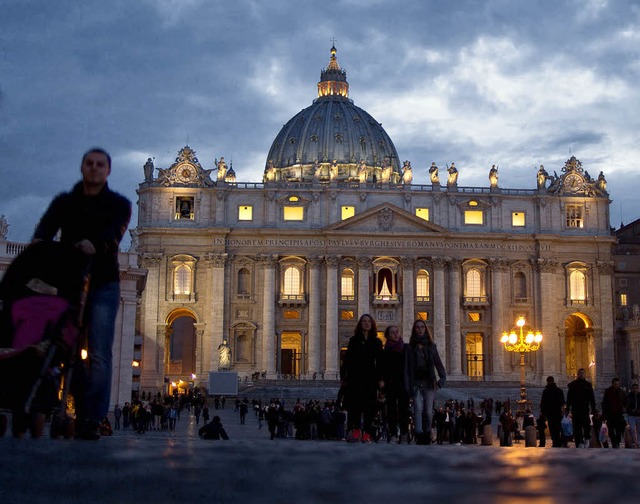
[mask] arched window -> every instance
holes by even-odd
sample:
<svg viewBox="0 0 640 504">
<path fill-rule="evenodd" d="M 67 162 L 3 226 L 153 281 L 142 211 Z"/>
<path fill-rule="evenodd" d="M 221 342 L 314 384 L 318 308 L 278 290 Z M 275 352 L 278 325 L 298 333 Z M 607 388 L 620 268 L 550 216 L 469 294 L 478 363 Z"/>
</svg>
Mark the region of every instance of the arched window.
<svg viewBox="0 0 640 504">
<path fill-rule="evenodd" d="M 347 268 L 342 271 L 341 282 L 341 300 L 355 300 L 355 278 L 354 271 L 351 269 Z"/>
<path fill-rule="evenodd" d="M 480 297 L 483 295 L 482 293 L 481 274 L 479 270 L 475 268 L 472 268 L 467 271 L 466 278 L 466 298 L 473 298 Z"/>
<path fill-rule="evenodd" d="M 575 270 L 570 273 L 569 279 L 570 287 L 570 300 L 573 302 L 580 302 L 585 303 L 587 296 L 586 275 L 581 271 Z"/>
<path fill-rule="evenodd" d="M 174 272 L 174 295 L 187 295 L 191 294 L 191 270 L 188 266 L 184 265 L 179 265 Z"/>
<path fill-rule="evenodd" d="M 429 274 L 425 269 L 420 269 L 417 274 L 416 281 L 416 299 L 418 302 L 422 301 L 424 302 L 429 300 L 430 285 L 429 280 Z"/>
<path fill-rule="evenodd" d="M 392 271 L 388 268 L 381 268 L 378 272 L 376 289 L 378 297 L 383 300 L 390 300 L 395 297 L 395 286 L 394 279 Z"/>
<path fill-rule="evenodd" d="M 251 294 L 251 275 L 250 271 L 246 268 L 242 268 L 238 271 L 237 282 L 237 294 L 243 296 L 247 296 Z"/>
<path fill-rule="evenodd" d="M 284 295 L 291 295 L 296 296 L 301 294 L 300 275 L 300 270 L 294 266 L 290 266 L 285 269 L 284 275 L 284 282 L 282 291 Z"/>
<path fill-rule="evenodd" d="M 526 277 L 523 272 L 516 272 L 514 276 L 514 297 L 516 302 L 526 302 L 528 297 L 527 294 Z"/>
</svg>

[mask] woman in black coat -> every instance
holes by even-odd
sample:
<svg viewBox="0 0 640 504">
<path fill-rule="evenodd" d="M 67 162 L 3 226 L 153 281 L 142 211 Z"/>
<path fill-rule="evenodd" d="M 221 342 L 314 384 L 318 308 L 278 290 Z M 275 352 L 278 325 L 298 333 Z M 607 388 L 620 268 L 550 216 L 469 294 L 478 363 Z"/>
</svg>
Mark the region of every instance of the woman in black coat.
<svg viewBox="0 0 640 504">
<path fill-rule="evenodd" d="M 342 389 L 344 393 L 345 408 L 348 414 L 347 423 L 347 441 L 354 442 L 361 441 L 365 443 L 371 442 L 373 420 L 376 412 L 378 383 L 380 378 L 378 366 L 382 350 L 382 342 L 377 336 L 377 326 L 373 318 L 369 314 L 365 314 L 360 317 L 353 336 L 350 338 L 341 370 Z"/>
<path fill-rule="evenodd" d="M 386 341 L 381 357 L 380 373 L 381 377 L 380 387 L 384 393 L 389 434 L 389 442 L 393 443 L 398 441 L 398 430 L 401 442 L 407 442 L 409 398 L 405 390 L 403 381 L 404 371 L 404 357 L 405 344 L 400 334 L 399 327 L 392 325 L 385 328 L 385 337 Z"/>
</svg>

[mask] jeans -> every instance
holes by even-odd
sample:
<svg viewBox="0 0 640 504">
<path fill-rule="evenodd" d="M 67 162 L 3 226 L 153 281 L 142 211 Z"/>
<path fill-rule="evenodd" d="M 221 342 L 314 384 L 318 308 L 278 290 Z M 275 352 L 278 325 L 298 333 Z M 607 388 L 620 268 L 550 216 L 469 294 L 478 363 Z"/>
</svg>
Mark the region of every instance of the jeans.
<svg viewBox="0 0 640 504">
<path fill-rule="evenodd" d="M 119 282 L 112 282 L 89 291 L 85 311 L 85 320 L 88 330 L 87 334 L 88 358 L 79 368 L 78 378 L 82 389 L 77 399 L 79 408 L 79 417 L 90 422 L 101 422 L 109 410 L 112 378 L 112 351 L 115 329 L 115 323 L 120 301 L 120 289 Z"/>
<path fill-rule="evenodd" d="M 640 416 L 628 415 L 627 419 L 630 429 L 630 433 L 634 444 L 638 448 L 638 433 L 640 429 Z"/>
<path fill-rule="evenodd" d="M 412 396 L 414 404 L 415 428 L 416 434 L 426 434 L 430 436 L 431 432 L 431 427 L 433 416 L 433 405 L 436 392 L 434 388 L 417 386 L 414 388 Z"/>
</svg>

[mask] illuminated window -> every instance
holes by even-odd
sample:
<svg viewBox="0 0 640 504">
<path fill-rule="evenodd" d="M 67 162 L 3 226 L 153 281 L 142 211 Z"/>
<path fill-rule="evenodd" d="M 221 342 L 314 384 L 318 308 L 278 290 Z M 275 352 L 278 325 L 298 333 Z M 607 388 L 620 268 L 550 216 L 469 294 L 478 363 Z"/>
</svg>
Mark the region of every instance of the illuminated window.
<svg viewBox="0 0 640 504">
<path fill-rule="evenodd" d="M 241 221 L 251 221 L 252 219 L 252 206 L 239 206 L 238 211 L 238 220 Z"/>
<path fill-rule="evenodd" d="M 177 197 L 176 202 L 175 219 L 194 220 L 194 197 Z"/>
<path fill-rule="evenodd" d="M 426 270 L 422 269 L 418 271 L 416 279 L 416 301 L 420 302 L 424 302 L 429 301 L 429 291 L 430 287 L 429 282 L 429 274 Z"/>
<path fill-rule="evenodd" d="M 481 313 L 477 312 L 468 312 L 467 314 L 467 318 L 469 322 L 480 322 L 482 317 L 481 318 Z"/>
<path fill-rule="evenodd" d="M 472 380 L 481 380 L 484 374 L 484 368 L 483 341 L 483 337 L 481 333 L 468 333 L 466 336 L 466 343 L 467 369 L 467 376 Z"/>
<path fill-rule="evenodd" d="M 300 312 L 296 310 L 285 310 L 283 314 L 284 318 L 288 320 L 298 320 L 300 317 Z"/>
<path fill-rule="evenodd" d="M 525 213 L 523 212 L 512 212 L 512 226 L 515 227 L 524 227 L 525 225 Z"/>
<path fill-rule="evenodd" d="M 474 298 L 482 296 L 481 274 L 478 269 L 473 268 L 468 270 L 466 276 L 466 297 Z"/>
<path fill-rule="evenodd" d="M 395 277 L 394 273 L 388 268 L 382 268 L 377 272 L 376 279 L 376 299 L 386 301 L 397 299 Z"/>
<path fill-rule="evenodd" d="M 185 265 L 179 265 L 174 271 L 174 295 L 189 295 L 191 292 L 191 268 Z"/>
<path fill-rule="evenodd" d="M 304 208 L 299 206 L 284 206 L 284 221 L 304 221 Z"/>
<path fill-rule="evenodd" d="M 345 269 L 342 271 L 341 282 L 341 300 L 355 300 L 355 276 L 353 270 L 349 269 Z"/>
<path fill-rule="evenodd" d="M 300 275 L 300 270 L 294 266 L 290 266 L 286 268 L 284 273 L 283 294 L 286 295 L 292 295 L 296 296 L 301 294 Z"/>
<path fill-rule="evenodd" d="M 341 209 L 341 216 L 342 220 L 344 220 L 354 216 L 355 214 L 355 207 L 353 206 L 342 206 Z"/>
<path fill-rule="evenodd" d="M 295 203 L 299 202 L 299 197 L 297 196 L 290 196 L 288 199 L 289 202 L 291 203 Z"/>
<path fill-rule="evenodd" d="M 586 300 L 587 289 L 586 280 L 586 276 L 584 272 L 577 270 L 575 270 L 570 273 L 569 279 L 570 287 L 570 300 L 573 302 L 580 302 L 584 303 Z"/>
<path fill-rule="evenodd" d="M 353 310 L 342 310 L 341 313 L 341 317 L 340 315 L 341 320 L 353 320 L 355 316 L 355 315 Z"/>
<path fill-rule="evenodd" d="M 620 293 L 620 306 L 628 306 L 627 295 L 626 293 Z"/>
<path fill-rule="evenodd" d="M 583 205 L 566 205 L 566 226 L 569 228 L 583 228 L 584 226 Z"/>
<path fill-rule="evenodd" d="M 468 204 L 473 207 L 478 206 L 478 202 L 474 200 L 470 200 Z"/>
<path fill-rule="evenodd" d="M 428 321 L 428 312 L 417 312 L 416 315 L 416 319 L 419 320 Z"/>
<path fill-rule="evenodd" d="M 427 208 L 416 208 L 415 211 L 416 216 L 424 220 L 429 221 L 429 209 Z"/>
<path fill-rule="evenodd" d="M 483 225 L 483 210 L 465 210 L 464 215 L 464 223 L 468 225 Z"/>
</svg>

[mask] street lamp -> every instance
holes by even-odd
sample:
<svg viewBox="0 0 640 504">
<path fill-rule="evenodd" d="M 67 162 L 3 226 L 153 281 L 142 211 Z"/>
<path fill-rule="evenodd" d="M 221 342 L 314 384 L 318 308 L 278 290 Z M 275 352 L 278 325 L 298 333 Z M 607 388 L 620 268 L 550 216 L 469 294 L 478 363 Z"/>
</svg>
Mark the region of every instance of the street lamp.
<svg viewBox="0 0 640 504">
<path fill-rule="evenodd" d="M 520 316 L 516 321 L 519 331 L 519 336 L 513 328 L 510 332 L 503 332 L 500 342 L 502 343 L 507 351 L 520 353 L 520 400 L 518 402 L 524 410 L 527 402 L 527 395 L 525 379 L 525 362 L 524 357 L 526 353 L 537 351 L 540 347 L 543 337 L 541 332 L 530 330 L 525 334 L 524 329 L 526 322 L 524 316 Z"/>
</svg>

